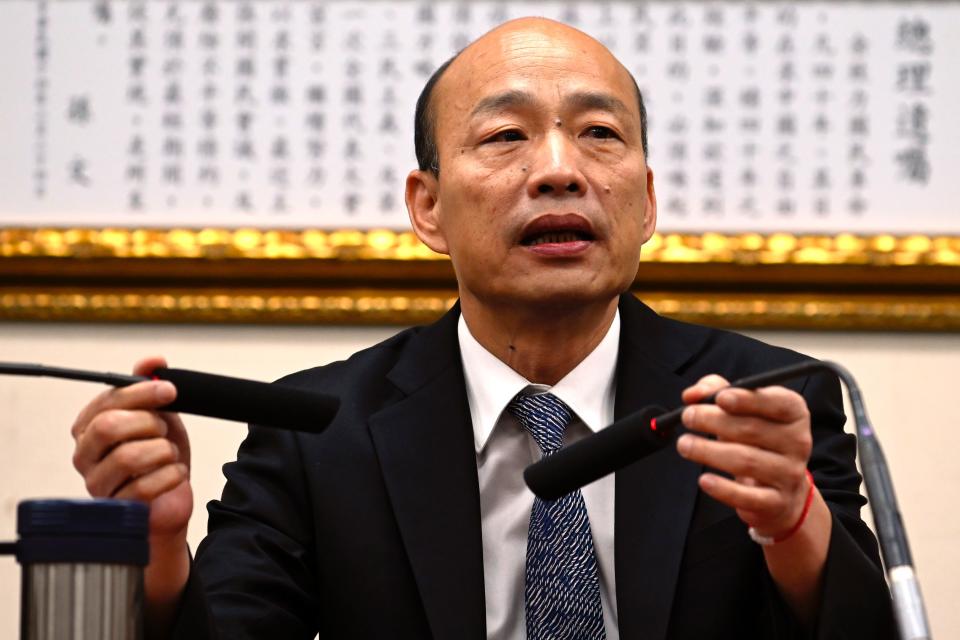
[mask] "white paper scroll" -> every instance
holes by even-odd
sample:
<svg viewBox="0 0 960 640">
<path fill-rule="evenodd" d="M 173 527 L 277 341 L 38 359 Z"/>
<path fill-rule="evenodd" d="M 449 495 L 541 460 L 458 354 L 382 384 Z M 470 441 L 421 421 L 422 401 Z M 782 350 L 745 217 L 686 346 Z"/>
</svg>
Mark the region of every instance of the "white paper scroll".
<svg viewBox="0 0 960 640">
<path fill-rule="evenodd" d="M 73 0 L 4 0 L 0 5 L 0 46 L 3 52 L 0 163 L 0 224 L 7 226 L 210 226 L 406 228 L 402 181 L 413 166 L 412 107 L 427 76 L 456 50 L 506 18 L 535 14 L 564 20 L 603 40 L 637 77 L 649 110 L 650 165 L 655 169 L 662 231 L 739 231 L 960 233 L 960 3 L 676 2 L 310 2 L 303 0 Z"/>
</svg>

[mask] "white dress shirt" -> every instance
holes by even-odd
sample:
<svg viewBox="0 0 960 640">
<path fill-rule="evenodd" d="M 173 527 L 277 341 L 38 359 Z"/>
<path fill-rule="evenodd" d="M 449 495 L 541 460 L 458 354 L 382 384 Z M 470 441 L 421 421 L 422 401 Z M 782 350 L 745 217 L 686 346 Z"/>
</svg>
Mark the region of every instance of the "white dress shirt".
<svg viewBox="0 0 960 640">
<path fill-rule="evenodd" d="M 615 390 L 615 374 L 620 332 L 620 319 L 618 310 L 607 334 L 593 351 L 565 377 L 552 387 L 531 383 L 489 352 L 472 336 L 462 315 L 459 320 L 458 335 L 475 440 L 481 507 L 487 638 L 499 640 L 522 640 L 526 638 L 524 604 L 525 563 L 529 520 L 535 497 L 523 482 L 522 473 L 525 467 L 541 458 L 541 452 L 533 439 L 505 408 L 516 394 L 525 390 L 533 393 L 549 391 L 566 403 L 574 413 L 574 420 L 566 429 L 564 443 L 570 444 L 613 422 Z M 603 617 L 608 640 L 618 640 L 614 564 L 614 478 L 612 474 L 582 489 L 589 517 L 598 564 Z"/>
</svg>

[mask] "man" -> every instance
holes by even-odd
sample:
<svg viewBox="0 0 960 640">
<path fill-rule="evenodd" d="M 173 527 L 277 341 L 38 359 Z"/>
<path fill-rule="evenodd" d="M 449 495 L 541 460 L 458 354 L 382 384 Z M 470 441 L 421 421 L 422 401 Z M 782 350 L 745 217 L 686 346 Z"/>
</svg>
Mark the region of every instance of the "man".
<svg viewBox="0 0 960 640">
<path fill-rule="evenodd" d="M 76 464 L 92 494 L 142 499 L 151 503 L 151 562 L 146 572 L 148 629 L 157 636 L 240 637 L 492 637 L 630 638 L 883 637 L 893 634 L 888 598 L 873 539 L 860 520 L 852 438 L 843 435 L 837 382 L 817 375 L 788 388 L 723 391 L 714 406 L 690 406 L 684 414 L 685 434 L 670 447 L 553 504 L 535 500 L 522 485 L 521 469 L 550 450 L 542 431 L 570 442 L 648 404 L 696 403 L 737 377 L 797 361 L 801 356 L 735 335 L 662 319 L 625 293 L 636 275 L 641 246 L 654 232 L 657 211 L 652 172 L 646 164 L 643 104 L 631 75 L 603 46 L 581 32 L 545 19 L 509 21 L 473 43 L 429 82 L 418 108 L 418 169 L 407 178 L 406 199 L 413 228 L 424 243 L 453 260 L 460 304 L 433 326 L 407 331 L 344 362 L 292 375 L 285 383 L 340 395 L 341 412 L 324 434 L 309 436 L 253 428 L 231 466 L 222 501 L 210 505 L 210 532 L 192 564 L 184 537 L 191 508 L 188 441 L 180 418 L 155 411 L 176 395 L 169 383 L 149 382 L 105 393 L 83 410 L 74 426 Z M 142 374 L 163 363 L 155 357 L 136 366 Z"/>
</svg>

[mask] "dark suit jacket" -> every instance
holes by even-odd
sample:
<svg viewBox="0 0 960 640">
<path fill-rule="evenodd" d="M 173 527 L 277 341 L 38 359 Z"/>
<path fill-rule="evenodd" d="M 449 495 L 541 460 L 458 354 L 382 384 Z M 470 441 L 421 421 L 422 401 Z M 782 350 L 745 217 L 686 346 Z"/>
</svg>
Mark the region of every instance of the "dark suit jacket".
<svg viewBox="0 0 960 640">
<path fill-rule="evenodd" d="M 268 638 L 370 638 L 485 638 L 485 615 L 479 496 L 475 455 L 456 332 L 457 308 L 435 324 L 403 332 L 344 361 L 291 375 L 284 383 L 340 395 L 339 416 L 321 435 L 305 435 L 252 427 L 234 462 L 225 466 L 227 481 L 222 500 L 210 503 L 209 535 L 198 550 L 181 610 L 177 637 Z M 620 471 L 616 477 L 615 534 L 616 592 L 621 637 L 651 640 L 670 638 L 885 638 L 894 633 L 889 600 L 873 537 L 861 520 L 853 437 L 843 434 L 840 389 L 835 379 L 819 374 L 792 385 L 805 396 L 811 412 L 815 445 L 809 466 L 834 518 L 817 632 L 804 633 L 781 601 L 766 570 L 762 554 L 732 510 L 697 491 L 699 468 L 668 447 Z M 801 360 L 802 356 L 734 334 L 664 319 L 630 296 L 620 301 L 622 324 L 615 412 L 618 418 L 651 404 L 678 406 L 683 388 L 710 372 L 734 379 Z"/>
</svg>

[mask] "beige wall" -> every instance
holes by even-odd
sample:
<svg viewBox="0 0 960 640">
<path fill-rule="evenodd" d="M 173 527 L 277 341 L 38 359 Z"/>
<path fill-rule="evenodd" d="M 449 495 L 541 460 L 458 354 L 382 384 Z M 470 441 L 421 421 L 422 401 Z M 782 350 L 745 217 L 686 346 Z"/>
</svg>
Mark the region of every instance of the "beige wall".
<svg viewBox="0 0 960 640">
<path fill-rule="evenodd" d="M 960 592 L 956 577 L 960 572 L 960 512 L 955 508 L 960 469 L 953 457 L 960 448 L 960 403 L 956 401 L 957 369 L 960 364 L 960 335 L 937 335 L 767 332 L 758 338 L 846 364 L 859 380 L 893 472 L 935 635 L 941 638 L 960 637 Z M 279 328 L 263 327 L 0 324 L 0 360 L 37 362 L 126 372 L 136 357 L 157 353 L 167 355 L 172 365 L 265 380 L 273 379 L 287 372 L 342 358 L 395 332 L 389 328 Z M 99 389 L 96 385 L 63 381 L 5 377 L 0 382 L 0 539 L 14 539 L 16 502 L 25 498 L 83 496 L 83 488 L 70 463 L 72 444 L 68 431 L 77 410 Z M 191 527 L 191 541 L 195 546 L 205 530 L 204 503 L 218 495 L 221 484 L 220 465 L 231 459 L 245 430 L 238 425 L 193 417 L 187 419 L 192 438 L 197 508 Z M 0 559 L 0 639 L 17 637 L 19 569 L 11 558 Z"/>
</svg>

